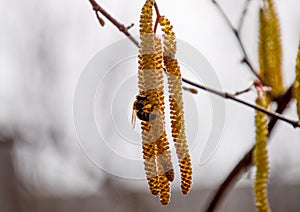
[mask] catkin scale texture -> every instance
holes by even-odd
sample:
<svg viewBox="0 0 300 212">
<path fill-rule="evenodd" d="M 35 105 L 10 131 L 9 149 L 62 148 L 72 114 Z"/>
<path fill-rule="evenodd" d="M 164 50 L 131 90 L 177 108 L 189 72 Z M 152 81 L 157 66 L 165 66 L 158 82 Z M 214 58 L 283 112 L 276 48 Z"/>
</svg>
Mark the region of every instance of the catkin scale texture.
<svg viewBox="0 0 300 212">
<path fill-rule="evenodd" d="M 256 175 L 255 179 L 254 186 L 256 201 L 256 207 L 259 212 L 265 212 L 270 211 L 267 196 L 267 188 L 269 169 L 268 157 L 267 148 L 267 138 L 268 134 L 267 121 L 267 115 L 262 112 L 256 111 L 255 121 L 256 129 L 256 145 L 254 151 L 254 163 L 256 166 Z M 259 106 L 266 108 L 268 104 L 267 102 L 267 98 L 265 94 L 262 94 L 257 97 L 256 104 Z"/>
<path fill-rule="evenodd" d="M 162 47 L 160 39 L 156 38 L 153 32 L 152 19 L 152 13 L 153 1 L 146 1 L 141 13 L 140 26 L 140 36 L 141 40 L 139 52 L 139 67 L 138 74 L 140 95 L 145 95 L 149 104 L 153 107 L 151 113 L 155 115 L 156 119 L 149 121 L 142 121 L 142 131 L 143 149 L 145 170 L 151 192 L 155 195 L 159 194 L 161 203 L 165 205 L 169 203 L 170 197 L 170 183 L 174 178 L 174 174 L 169 147 L 165 130 L 164 96 L 163 83 L 162 54 Z"/>
<path fill-rule="evenodd" d="M 272 90 L 270 92 L 274 95 L 279 95 L 283 93 L 284 89 L 282 75 L 282 52 L 281 48 L 280 27 L 278 18 L 277 14 L 273 0 L 264 0 L 264 4 L 260 11 L 259 18 L 260 23 L 259 34 L 259 60 L 260 70 L 259 74 L 263 80 L 265 85 L 270 86 Z"/>
<path fill-rule="evenodd" d="M 139 56 L 138 80 L 139 84 L 140 95 L 146 95 L 145 91 L 145 76 L 144 72 L 145 66 L 147 69 L 151 68 L 151 63 L 149 62 L 151 59 L 150 55 L 144 54 L 140 54 L 143 49 L 151 49 L 154 44 L 151 39 L 147 38 L 143 35 L 151 33 L 152 29 L 152 7 L 153 5 L 151 1 L 147 1 L 144 5 L 140 17 L 140 22 L 141 46 Z M 157 172 L 156 156 L 157 148 L 153 140 L 153 136 L 149 133 L 148 133 L 151 129 L 151 124 L 147 122 L 141 122 L 142 134 L 142 143 L 143 153 L 145 172 L 150 190 L 153 195 L 159 194 L 159 188 Z"/>
<path fill-rule="evenodd" d="M 183 100 L 182 97 L 182 81 L 181 74 L 177 59 L 175 59 L 176 48 L 175 35 L 172 29 L 172 27 L 168 19 L 163 17 L 158 21 L 162 27 L 162 31 L 164 32 L 164 46 L 163 59 L 167 74 L 168 82 L 169 96 L 169 100 L 170 106 L 172 135 L 175 146 L 180 168 L 181 176 L 181 188 L 183 194 L 187 194 L 190 189 L 192 182 L 192 172 L 191 159 L 189 154 L 188 145 L 186 140 L 184 124 Z"/>
</svg>

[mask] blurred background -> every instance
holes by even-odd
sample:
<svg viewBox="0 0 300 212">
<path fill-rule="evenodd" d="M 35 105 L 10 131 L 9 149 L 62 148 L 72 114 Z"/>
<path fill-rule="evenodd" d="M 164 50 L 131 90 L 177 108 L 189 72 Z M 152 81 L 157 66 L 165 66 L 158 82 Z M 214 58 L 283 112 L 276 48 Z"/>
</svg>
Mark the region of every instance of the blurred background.
<svg viewBox="0 0 300 212">
<path fill-rule="evenodd" d="M 1 0 L 0 59 L 0 212 L 45 211 L 162 211 L 203 211 L 214 191 L 244 154 L 254 143 L 254 110 L 232 102 L 226 102 L 226 121 L 220 143 L 213 157 L 204 164 L 194 164 L 194 180 L 192 190 L 188 196 L 180 195 L 179 182 L 173 184 L 171 201 L 168 206 L 161 206 L 158 199 L 152 196 L 144 179 L 135 180 L 112 175 L 100 169 L 91 162 L 79 145 L 73 122 L 72 112 L 74 91 L 82 71 L 93 56 L 102 49 L 124 37 L 113 25 L 104 18 L 106 23 L 104 27 L 100 26 L 88 0 L 74 1 L 40 1 L 36 0 L 24 1 Z M 254 77 L 245 65 L 240 63 L 242 56 L 234 36 L 213 4 L 208 0 L 192 0 L 184 4 L 178 0 L 157 1 L 161 12 L 172 21 L 177 37 L 192 45 L 204 55 L 215 71 L 225 91 L 233 92 L 244 89 Z M 282 122 L 278 122 L 269 146 L 271 173 L 269 187 L 269 199 L 273 211 L 300 211 L 300 181 L 300 131 Z M 276 1 L 282 30 L 284 83 L 287 88 L 293 81 L 295 62 L 300 32 L 300 3 L 296 0 Z M 220 206 L 219 211 L 255 211 L 252 184 L 254 173 L 251 168 L 242 178 Z M 97 1 L 115 18 L 126 25 L 135 24 L 129 31 L 134 35 L 138 34 L 139 13 L 144 1 L 126 0 Z M 252 0 L 249 9 L 242 32 L 242 38 L 252 63 L 257 67 L 258 16 L 259 0 Z M 219 0 L 234 26 L 238 23 L 245 1 L 235 0 Z M 295 103 L 291 102 L 284 115 L 297 119 Z M 254 102 L 255 93 L 248 93 L 242 98 Z M 210 120 L 204 116 L 198 119 L 204 127 Z M 109 163 L 115 169 L 121 169 L 124 165 L 116 163 Z M 191 108 L 185 114 L 194 114 Z M 199 157 L 194 151 L 192 157 Z M 132 69 L 137 70 L 137 63 Z"/>
</svg>

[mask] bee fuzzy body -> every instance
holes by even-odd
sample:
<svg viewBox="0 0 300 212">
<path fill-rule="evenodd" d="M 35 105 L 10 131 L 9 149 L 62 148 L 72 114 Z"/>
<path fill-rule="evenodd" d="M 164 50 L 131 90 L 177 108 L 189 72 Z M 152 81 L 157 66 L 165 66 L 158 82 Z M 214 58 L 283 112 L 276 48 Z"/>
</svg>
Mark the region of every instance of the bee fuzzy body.
<svg viewBox="0 0 300 212">
<path fill-rule="evenodd" d="M 136 99 L 133 104 L 133 110 L 138 118 L 143 121 L 144 121 L 148 122 L 153 120 L 157 117 L 156 116 L 155 114 L 152 114 L 153 109 L 153 105 L 149 104 L 147 97 L 147 96 L 138 95 L 137 94 Z"/>
</svg>

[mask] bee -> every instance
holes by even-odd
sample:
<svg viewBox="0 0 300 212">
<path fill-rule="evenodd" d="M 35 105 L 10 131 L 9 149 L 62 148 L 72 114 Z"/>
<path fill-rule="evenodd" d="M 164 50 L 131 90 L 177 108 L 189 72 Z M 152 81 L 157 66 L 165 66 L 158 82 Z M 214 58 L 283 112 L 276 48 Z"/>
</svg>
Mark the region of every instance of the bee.
<svg viewBox="0 0 300 212">
<path fill-rule="evenodd" d="M 133 108 L 132 117 L 132 121 L 131 123 L 134 129 L 135 125 L 136 119 L 136 115 L 140 120 L 148 122 L 154 120 L 156 117 L 156 115 L 151 113 L 153 110 L 153 105 L 150 104 L 147 98 L 147 96 L 139 95 L 137 95 L 132 107 Z"/>
</svg>

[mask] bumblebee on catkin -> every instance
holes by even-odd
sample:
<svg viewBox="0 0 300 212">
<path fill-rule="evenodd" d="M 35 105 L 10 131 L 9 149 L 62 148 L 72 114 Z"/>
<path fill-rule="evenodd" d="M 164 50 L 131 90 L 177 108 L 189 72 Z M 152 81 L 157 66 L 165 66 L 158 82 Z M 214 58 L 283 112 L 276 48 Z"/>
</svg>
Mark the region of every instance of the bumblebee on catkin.
<svg viewBox="0 0 300 212">
<path fill-rule="evenodd" d="M 271 91 L 272 95 L 279 95 L 283 93 L 284 89 L 282 77 L 282 63 L 281 41 L 280 34 L 280 28 L 276 10 L 274 5 L 273 0 L 263 0 L 263 6 L 260 10 L 259 19 L 260 19 L 259 40 L 259 58 L 260 72 L 259 74 L 264 82 L 264 84 L 271 87 Z"/>
<path fill-rule="evenodd" d="M 270 211 L 267 196 L 267 191 L 268 175 L 269 169 L 267 149 L 267 138 L 268 134 L 267 121 L 267 115 L 260 111 L 256 111 L 255 121 L 256 129 L 256 144 L 253 157 L 254 159 L 254 163 L 256 166 L 256 175 L 255 179 L 254 186 L 256 201 L 256 207 L 259 212 L 265 212 Z M 267 98 L 265 92 L 259 92 L 256 102 L 257 105 L 266 108 L 267 106 Z"/>
<path fill-rule="evenodd" d="M 167 74 L 168 82 L 171 119 L 172 136 L 174 141 L 177 155 L 180 167 L 181 175 L 181 188 L 183 194 L 187 194 L 190 189 L 192 182 L 192 172 L 191 159 L 189 154 L 188 145 L 186 139 L 184 123 L 183 101 L 182 96 L 182 81 L 181 74 L 177 59 L 175 57 L 176 49 L 175 34 L 172 29 L 173 28 L 168 19 L 164 17 L 159 18 L 159 22 L 162 27 L 164 42 L 164 46 L 163 59 Z"/>
<path fill-rule="evenodd" d="M 152 106 L 152 111 L 149 111 L 155 116 L 155 120 L 142 121 L 142 131 L 143 149 L 145 170 L 150 190 L 155 195 L 159 194 L 161 203 L 165 205 L 169 203 L 170 195 L 170 183 L 174 178 L 174 174 L 166 131 L 165 132 L 164 111 L 164 97 L 163 80 L 162 57 L 162 47 L 160 39 L 156 38 L 153 32 L 152 19 L 152 12 L 153 2 L 149 0 L 143 6 L 140 18 L 140 32 L 141 42 L 139 52 L 139 66 L 138 75 L 140 95 L 147 97 L 148 104 Z"/>
<path fill-rule="evenodd" d="M 297 103 L 295 104 L 297 104 L 297 108 L 298 118 L 300 121 L 300 41 L 299 43 L 298 52 L 297 56 L 296 65 L 296 76 L 293 88 L 293 95 Z"/>
</svg>

